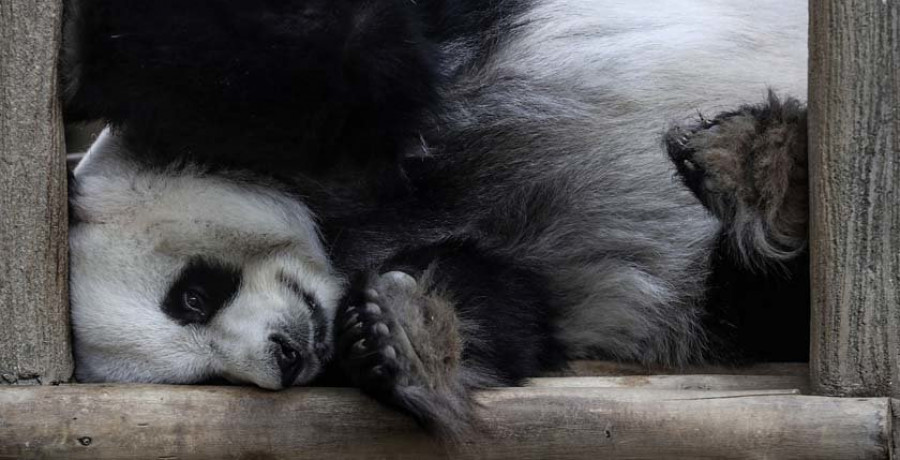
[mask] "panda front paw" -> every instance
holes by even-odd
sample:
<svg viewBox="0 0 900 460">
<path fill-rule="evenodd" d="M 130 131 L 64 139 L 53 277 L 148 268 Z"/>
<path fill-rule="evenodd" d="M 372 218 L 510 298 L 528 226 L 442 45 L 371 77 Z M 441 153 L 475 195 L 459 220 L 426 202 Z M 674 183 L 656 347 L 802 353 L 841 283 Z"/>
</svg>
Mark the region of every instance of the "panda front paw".
<svg viewBox="0 0 900 460">
<path fill-rule="evenodd" d="M 408 413 L 427 429 L 449 439 L 458 439 L 469 431 L 473 419 L 472 406 L 467 389 L 460 378 L 461 342 L 452 305 L 442 300 L 438 294 L 431 293 L 414 278 L 404 272 L 393 271 L 371 277 L 349 299 L 340 311 L 337 319 L 339 360 L 344 371 L 361 390 L 383 403 Z"/>
<path fill-rule="evenodd" d="M 808 217 L 807 190 L 807 137 L 805 108 L 795 99 L 781 100 L 771 93 L 764 104 L 744 106 L 709 119 L 701 115 L 699 120 L 689 126 L 675 126 L 665 135 L 665 145 L 682 181 L 711 212 L 722 221 L 733 246 L 742 260 L 749 266 L 763 267 L 769 263 L 789 260 L 805 249 Z"/>
<path fill-rule="evenodd" d="M 382 295 L 376 288 L 384 288 L 386 284 L 394 288 L 406 284 L 415 285 L 415 280 L 410 276 L 401 272 L 389 272 L 376 281 L 376 285 L 366 288 L 356 302 L 347 305 L 342 311 L 338 321 L 339 329 L 338 344 L 344 369 L 354 381 L 370 393 L 393 392 L 395 388 L 409 386 L 411 378 L 410 363 L 406 356 L 411 347 L 406 331 L 395 318 L 391 310 L 380 305 L 379 301 Z M 399 355 L 398 349 L 404 353 Z"/>
</svg>

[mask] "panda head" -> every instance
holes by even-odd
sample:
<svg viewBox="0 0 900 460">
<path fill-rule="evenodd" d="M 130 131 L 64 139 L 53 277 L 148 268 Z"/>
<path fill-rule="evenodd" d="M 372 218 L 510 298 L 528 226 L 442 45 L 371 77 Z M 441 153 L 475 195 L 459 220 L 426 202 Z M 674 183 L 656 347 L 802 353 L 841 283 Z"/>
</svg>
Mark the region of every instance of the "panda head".
<svg viewBox="0 0 900 460">
<path fill-rule="evenodd" d="M 306 383 L 316 376 L 332 355 L 332 321 L 343 283 L 330 266 L 310 211 L 295 198 L 274 188 L 237 177 L 206 174 L 196 168 L 143 169 L 130 162 L 116 137 L 105 132 L 76 171 L 72 200 L 73 223 L 70 228 L 71 301 L 78 379 L 84 382 L 129 382 L 194 383 L 217 377 L 271 389 Z"/>
</svg>

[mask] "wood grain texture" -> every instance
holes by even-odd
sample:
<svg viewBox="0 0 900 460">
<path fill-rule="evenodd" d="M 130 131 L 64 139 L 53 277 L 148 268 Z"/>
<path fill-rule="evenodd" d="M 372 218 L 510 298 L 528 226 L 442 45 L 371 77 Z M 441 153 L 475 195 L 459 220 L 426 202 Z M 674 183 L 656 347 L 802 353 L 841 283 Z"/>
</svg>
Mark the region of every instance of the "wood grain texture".
<svg viewBox="0 0 900 460">
<path fill-rule="evenodd" d="M 62 123 L 57 94 L 57 61 L 60 39 L 61 2 L 57 0 L 1 0 L 0 5 L 0 384 L 46 384 L 69 381 L 72 374 L 72 361 L 69 337 L 67 274 L 67 216 L 66 175 Z"/>
<path fill-rule="evenodd" d="M 549 377 L 530 379 L 528 386 L 537 387 L 581 388 L 623 388 L 646 389 L 675 390 L 716 390 L 720 391 L 755 390 L 795 390 L 804 394 L 809 392 L 809 375 L 792 375 L 788 376 L 768 375 L 724 375 L 644 375 L 589 377 Z"/>
<path fill-rule="evenodd" d="M 553 377 L 582 376 L 604 376 L 665 375 L 686 375 L 690 374 L 701 375 L 755 375 L 778 376 L 809 376 L 809 368 L 807 363 L 759 363 L 739 366 L 709 365 L 692 365 L 675 368 L 658 366 L 645 366 L 640 364 L 595 360 L 577 360 L 569 362 L 569 369 L 556 373 Z"/>
<path fill-rule="evenodd" d="M 810 140 L 812 316 L 811 376 L 814 390 L 823 394 L 850 396 L 900 396 L 900 69 L 900 0 L 813 0 L 810 4 Z"/>
<path fill-rule="evenodd" d="M 480 438 L 457 448 L 444 447 L 422 434 L 410 420 L 382 407 L 350 388 L 296 388 L 281 392 L 232 387 L 200 387 L 79 385 L 54 387 L 9 387 L 0 389 L 0 458 L 133 459 L 266 459 L 381 458 L 414 459 L 454 458 L 517 459 L 674 458 L 742 458 L 885 459 L 890 455 L 891 415 L 889 398 L 853 399 L 800 396 L 777 390 L 739 391 L 691 391 L 579 388 L 511 388 L 480 392 L 477 397 L 485 423 Z"/>
</svg>

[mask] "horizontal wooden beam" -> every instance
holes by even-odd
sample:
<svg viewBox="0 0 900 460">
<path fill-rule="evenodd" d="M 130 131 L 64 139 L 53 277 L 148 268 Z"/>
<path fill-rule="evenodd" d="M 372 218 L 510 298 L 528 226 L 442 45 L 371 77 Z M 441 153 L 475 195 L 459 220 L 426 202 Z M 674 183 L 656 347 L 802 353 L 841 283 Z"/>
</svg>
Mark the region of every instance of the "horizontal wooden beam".
<svg viewBox="0 0 900 460">
<path fill-rule="evenodd" d="M 568 377 L 540 378 L 532 379 L 530 386 L 541 387 L 599 388 L 622 388 L 668 390 L 716 390 L 720 391 L 793 390 L 803 394 L 808 394 L 810 388 L 809 375 L 723 375 L 636 375 L 592 377 Z"/>
<path fill-rule="evenodd" d="M 670 367 L 649 367 L 640 364 L 593 360 L 577 360 L 569 363 L 569 369 L 559 374 L 559 376 L 617 376 L 640 375 L 708 375 L 755 375 L 778 376 L 809 376 L 809 363 L 759 363 L 739 366 L 705 365 L 687 366 L 674 368 Z"/>
<path fill-rule="evenodd" d="M 414 459 L 453 458 L 579 459 L 584 458 L 809 458 L 823 459 L 890 458 L 892 402 L 887 398 L 845 399 L 796 395 L 794 390 L 723 391 L 548 387 L 507 388 L 480 392 L 477 397 L 484 425 L 479 438 L 459 447 L 445 447 L 422 433 L 410 420 L 382 407 L 349 388 L 297 388 L 277 393 L 242 387 L 139 386 L 76 385 L 53 387 L 12 387 L 0 389 L 0 459 L 27 458 L 107 459 L 111 458 L 198 459 L 250 458 L 321 459 L 385 458 Z"/>
</svg>

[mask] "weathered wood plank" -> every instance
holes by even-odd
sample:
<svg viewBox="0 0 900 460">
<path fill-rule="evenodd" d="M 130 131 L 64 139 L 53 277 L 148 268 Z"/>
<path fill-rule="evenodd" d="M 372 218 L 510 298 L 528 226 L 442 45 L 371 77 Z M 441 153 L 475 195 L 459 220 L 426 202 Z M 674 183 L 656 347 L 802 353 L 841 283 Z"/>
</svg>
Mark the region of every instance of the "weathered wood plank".
<svg viewBox="0 0 900 460">
<path fill-rule="evenodd" d="M 577 360 L 569 363 L 570 370 L 560 373 L 556 376 L 619 376 L 642 375 L 685 375 L 689 374 L 702 375 L 710 374 L 717 375 L 758 375 L 781 376 L 809 376 L 809 368 L 807 363 L 761 363 L 739 366 L 719 366 L 709 365 L 687 366 L 678 368 L 664 367 L 650 367 L 638 364 L 609 361 L 583 360 Z"/>
<path fill-rule="evenodd" d="M 480 392 L 478 396 L 484 421 L 483 439 L 465 445 L 454 452 L 423 435 L 410 421 L 347 388 L 298 388 L 280 392 L 231 387 L 116 386 L 80 385 L 55 387 L 10 387 L 0 390 L 0 459 L 15 458 L 122 459 L 137 458 L 218 459 L 237 458 L 350 458 L 498 458 L 530 459 L 627 458 L 810 458 L 819 459 L 888 458 L 891 435 L 890 399 L 848 399 L 787 395 L 779 391 L 680 391 L 584 388 L 514 388 Z"/>
<path fill-rule="evenodd" d="M 809 110 L 810 130 L 812 331 L 811 373 L 814 390 L 827 395 L 900 396 L 900 35 L 900 0 L 813 0 L 811 6 Z"/>
<path fill-rule="evenodd" d="M 769 375 L 631 375 L 629 376 L 580 377 L 550 377 L 531 379 L 528 385 L 534 387 L 574 388 L 621 388 L 675 390 L 713 390 L 717 391 L 758 390 L 796 390 L 801 393 L 809 393 L 809 375 L 791 375 L 785 376 Z"/>
<path fill-rule="evenodd" d="M 61 0 L 2 0 L 0 4 L 0 384 L 46 384 L 69 381 L 72 374 L 72 361 L 69 337 L 67 274 L 67 222 L 66 169 L 60 108 L 57 95 L 57 58 L 60 42 Z"/>
</svg>

